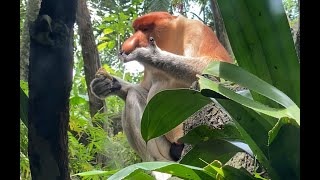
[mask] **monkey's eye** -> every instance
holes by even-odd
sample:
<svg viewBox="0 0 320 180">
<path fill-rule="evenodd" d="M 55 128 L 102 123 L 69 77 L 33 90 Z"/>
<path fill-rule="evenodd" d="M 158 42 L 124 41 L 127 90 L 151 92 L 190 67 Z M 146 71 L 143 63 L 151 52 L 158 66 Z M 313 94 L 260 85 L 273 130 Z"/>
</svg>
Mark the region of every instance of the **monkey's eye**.
<svg viewBox="0 0 320 180">
<path fill-rule="evenodd" d="M 142 31 L 148 31 L 148 28 L 142 28 Z"/>
</svg>

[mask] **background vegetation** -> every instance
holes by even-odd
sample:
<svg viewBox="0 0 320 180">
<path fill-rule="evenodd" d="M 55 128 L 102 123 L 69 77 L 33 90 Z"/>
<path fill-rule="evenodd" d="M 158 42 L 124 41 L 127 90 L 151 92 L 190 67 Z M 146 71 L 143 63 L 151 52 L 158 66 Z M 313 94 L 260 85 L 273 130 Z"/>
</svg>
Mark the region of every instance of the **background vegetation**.
<svg viewBox="0 0 320 180">
<path fill-rule="evenodd" d="M 84 65 L 77 25 L 75 25 L 74 72 L 72 89 L 70 99 L 70 131 L 68 132 L 69 142 L 69 167 L 71 175 L 83 172 L 95 170 L 110 171 L 124 168 L 130 165 L 141 162 L 141 160 L 130 147 L 119 125 L 119 115 L 123 107 L 123 101 L 116 97 L 109 97 L 106 101 L 106 105 L 108 109 L 106 113 L 98 114 L 91 118 L 89 110 L 89 101 L 84 72 Z M 211 10 L 209 1 L 192 0 L 186 1 L 175 0 L 173 1 L 164 1 L 148 0 L 149 1 L 135 0 L 130 1 L 122 0 L 113 1 L 105 0 L 90 0 L 86 2 L 90 11 L 93 28 L 93 33 L 95 37 L 100 59 L 104 67 L 112 74 L 134 83 L 139 82 L 141 78 L 141 71 L 129 70 L 124 67 L 117 58 L 117 53 L 122 42 L 132 34 L 131 21 L 137 17 L 150 11 L 165 10 L 178 14 L 182 14 L 190 18 L 199 19 L 214 29 L 213 15 Z M 28 142 L 27 133 L 28 129 L 24 120 L 21 117 L 20 126 L 20 175 L 21 179 L 31 179 L 30 172 L 27 149 Z M 296 28 L 299 17 L 298 0 L 282 0 L 292 29 Z M 28 16 L 28 4 L 33 1 L 20 0 L 20 39 L 23 44 L 23 34 L 26 30 L 24 24 L 25 21 Z M 21 77 L 20 86 L 26 95 L 28 95 L 27 83 Z M 95 179 L 105 176 L 101 175 L 85 176 L 82 178 Z M 102 155 L 103 161 L 98 160 L 97 154 Z M 71 176 L 75 179 L 79 178 L 79 176 Z M 82 140 L 84 136 L 86 143 Z"/>
</svg>

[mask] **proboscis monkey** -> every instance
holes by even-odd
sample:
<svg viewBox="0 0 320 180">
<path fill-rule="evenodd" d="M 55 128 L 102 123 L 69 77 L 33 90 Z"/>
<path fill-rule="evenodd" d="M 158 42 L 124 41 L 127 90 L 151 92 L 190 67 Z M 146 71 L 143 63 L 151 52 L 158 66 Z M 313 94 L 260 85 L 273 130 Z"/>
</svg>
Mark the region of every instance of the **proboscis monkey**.
<svg viewBox="0 0 320 180">
<path fill-rule="evenodd" d="M 215 34 L 208 26 L 197 20 L 188 19 L 182 16 L 173 16 L 166 12 L 153 12 L 137 18 L 133 23 L 134 34 L 123 43 L 119 57 L 125 62 L 136 60 L 140 62 L 144 67 L 144 77 L 140 84 L 132 84 L 124 81 L 117 77 L 105 76 L 100 76 L 93 80 L 91 84 L 91 89 L 96 96 L 102 99 L 110 95 L 117 95 L 126 101 L 125 109 L 122 121 L 124 131 L 128 139 L 130 144 L 142 158 L 144 161 L 157 160 L 172 160 L 177 161 L 180 157 L 183 146 L 177 140 L 184 135 L 182 123 L 174 129 L 163 136 L 152 140 L 146 145 L 140 134 L 140 125 L 142 114 L 147 102 L 157 93 L 161 90 L 179 88 L 190 87 L 192 82 L 196 81 L 196 74 L 201 74 L 202 70 L 212 61 L 217 60 L 233 63 L 233 61 L 226 50 L 218 40 Z"/>
</svg>

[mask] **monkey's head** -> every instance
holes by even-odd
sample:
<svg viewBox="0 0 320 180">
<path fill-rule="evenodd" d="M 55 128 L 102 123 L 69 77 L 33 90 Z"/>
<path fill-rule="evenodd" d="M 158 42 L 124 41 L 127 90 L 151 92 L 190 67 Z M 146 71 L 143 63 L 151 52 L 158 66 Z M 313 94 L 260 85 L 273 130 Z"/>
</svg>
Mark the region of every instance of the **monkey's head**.
<svg viewBox="0 0 320 180">
<path fill-rule="evenodd" d="M 149 38 L 153 36 L 155 40 L 160 48 L 164 47 L 164 42 L 169 41 L 167 37 L 168 37 L 168 33 L 170 33 L 172 29 L 169 25 L 173 25 L 170 23 L 174 18 L 175 20 L 176 16 L 173 16 L 166 12 L 153 12 L 148 14 L 147 14 L 138 18 L 133 22 L 134 34 L 124 42 L 122 46 L 121 53 L 129 54 L 134 50 L 139 47 L 147 47 L 149 44 Z"/>
</svg>

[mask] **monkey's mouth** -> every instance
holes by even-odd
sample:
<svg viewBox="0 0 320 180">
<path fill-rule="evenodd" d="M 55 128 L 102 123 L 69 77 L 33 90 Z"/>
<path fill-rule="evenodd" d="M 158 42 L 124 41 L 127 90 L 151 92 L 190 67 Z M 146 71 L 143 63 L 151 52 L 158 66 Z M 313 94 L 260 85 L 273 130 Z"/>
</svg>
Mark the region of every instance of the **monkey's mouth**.
<svg viewBox="0 0 320 180">
<path fill-rule="evenodd" d="M 121 51 L 118 53 L 118 56 L 122 56 L 123 54 L 127 55 L 125 52 Z"/>
<path fill-rule="evenodd" d="M 132 56 L 131 53 L 127 53 L 122 51 L 118 53 L 118 58 L 124 63 L 125 63 L 135 60 Z"/>
<path fill-rule="evenodd" d="M 118 58 L 123 62 L 125 63 L 126 61 L 127 63 L 126 58 L 129 54 L 124 53 L 126 52 L 121 51 L 118 53 Z"/>
</svg>

